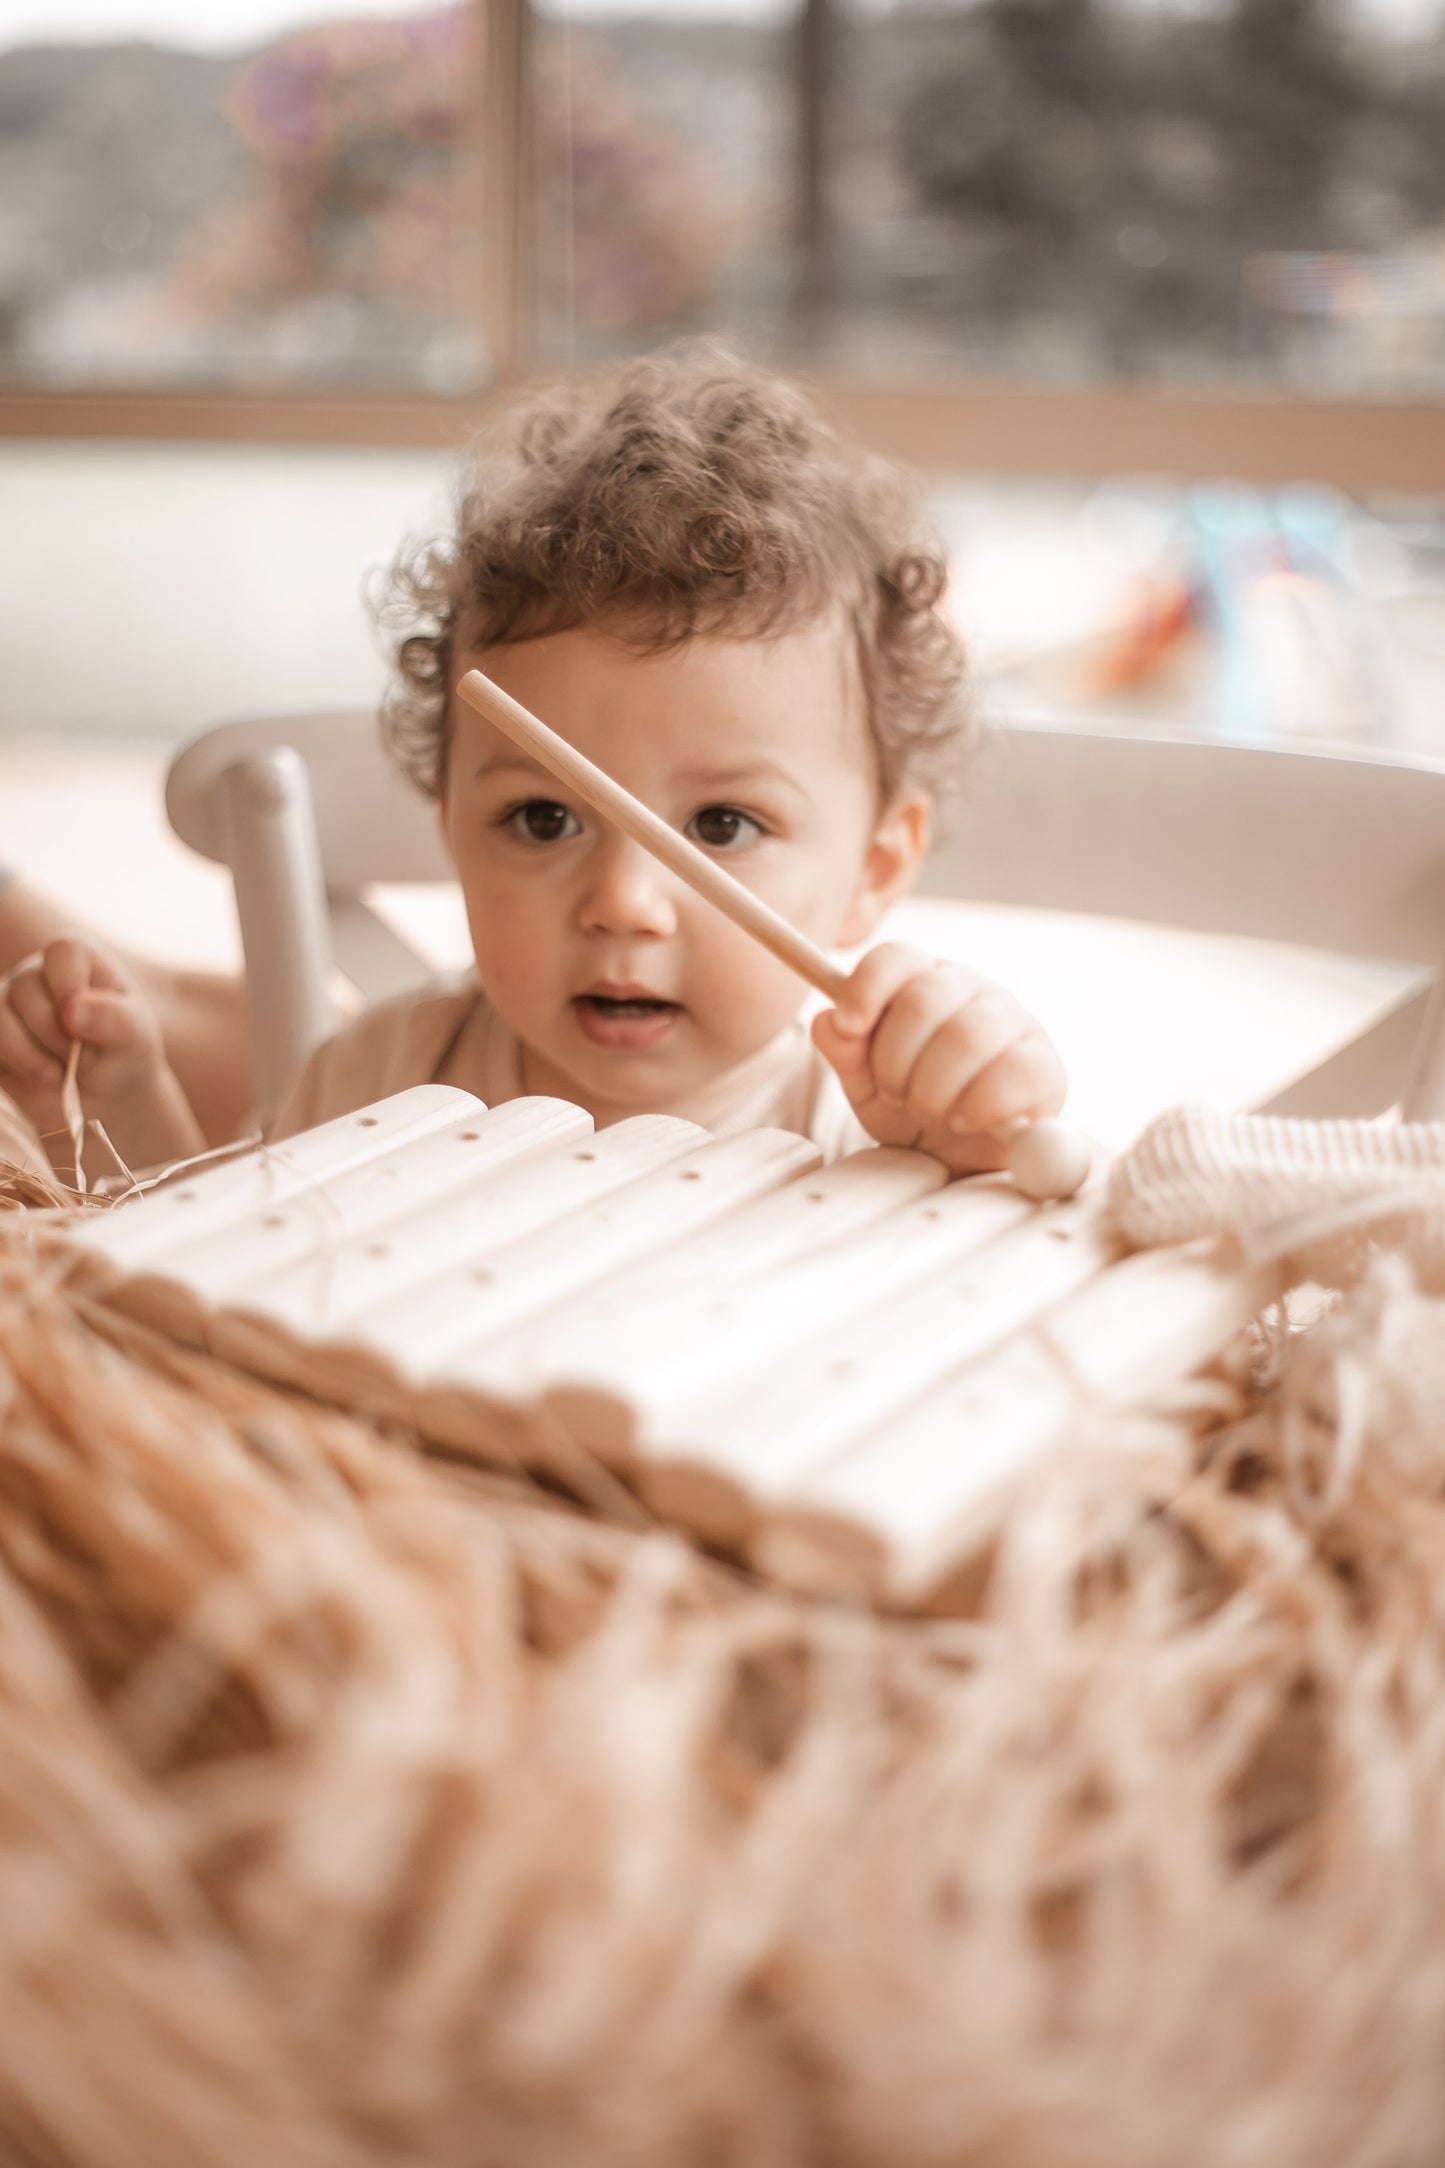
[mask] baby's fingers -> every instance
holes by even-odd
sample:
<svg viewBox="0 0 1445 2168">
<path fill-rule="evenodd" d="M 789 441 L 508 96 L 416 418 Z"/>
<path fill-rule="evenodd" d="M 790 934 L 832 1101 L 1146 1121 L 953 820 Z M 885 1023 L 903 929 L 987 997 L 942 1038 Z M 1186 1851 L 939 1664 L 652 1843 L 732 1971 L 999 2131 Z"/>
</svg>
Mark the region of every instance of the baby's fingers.
<svg viewBox="0 0 1445 2168">
<path fill-rule="evenodd" d="M 73 937 L 61 937 L 48 943 L 42 958 L 43 971 L 59 1014 L 73 1036 L 84 1035 L 71 1017 L 71 1008 L 77 997 L 99 990 L 106 993 L 129 993 L 129 983 L 113 960 L 101 950 Z"/>
<path fill-rule="evenodd" d="M 934 982 L 916 982 L 905 989 L 876 1032 L 871 1057 L 880 1088 L 929 1124 L 943 1123 L 971 1085 L 1021 1037 L 1026 1027 L 1025 1011 L 999 988 L 987 987 L 965 997 L 957 1007 L 947 1005 L 956 997 L 951 975 L 941 971 Z"/>
<path fill-rule="evenodd" d="M 0 1076 L 26 1087 L 58 1085 L 63 1075 L 63 1060 L 32 1034 L 17 1011 L 14 1000 L 14 980 L 8 986 L 0 981 Z"/>
<path fill-rule="evenodd" d="M 32 1043 L 62 1066 L 68 1054 L 72 1034 L 65 1028 L 41 961 L 37 959 L 16 968 L 5 987 L 7 1008 Z"/>
<path fill-rule="evenodd" d="M 129 1054 L 149 1047 L 148 1014 L 130 993 L 91 986 L 71 999 L 62 1013 L 71 1035 L 99 1054 Z"/>
<path fill-rule="evenodd" d="M 813 1042 L 838 1075 L 848 1097 L 855 1104 L 874 1094 L 869 1037 L 842 1032 L 837 1026 L 834 1011 L 821 1011 L 812 1019 L 811 1032 Z"/>
<path fill-rule="evenodd" d="M 837 1000 L 832 1016 L 839 1037 L 866 1039 L 897 994 L 904 986 L 935 968 L 933 960 L 902 943 L 884 943 L 867 952 L 856 965 Z"/>
<path fill-rule="evenodd" d="M 1005 1132 L 1018 1121 L 1058 1114 L 1066 1095 L 1066 1078 L 1056 1050 L 1041 1033 L 1032 1032 L 1018 1038 L 979 1071 L 962 1090 L 947 1112 L 947 1127 L 956 1133 Z"/>
</svg>

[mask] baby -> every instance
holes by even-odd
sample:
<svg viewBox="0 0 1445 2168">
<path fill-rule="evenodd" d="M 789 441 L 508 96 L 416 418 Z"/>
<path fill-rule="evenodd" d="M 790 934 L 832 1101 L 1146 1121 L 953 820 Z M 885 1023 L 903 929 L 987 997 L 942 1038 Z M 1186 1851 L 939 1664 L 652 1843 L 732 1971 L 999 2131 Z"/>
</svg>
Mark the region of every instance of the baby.
<svg viewBox="0 0 1445 2168">
<path fill-rule="evenodd" d="M 1014 998 L 967 969 L 890 942 L 865 952 L 837 1005 L 805 1019 L 800 981 L 636 845 L 592 813 L 453 694 L 465 669 L 478 667 L 826 949 L 861 946 L 916 877 L 928 845 L 931 805 L 968 750 L 961 646 L 939 609 L 946 567 L 902 475 L 836 436 L 797 389 L 709 350 L 677 353 L 527 395 L 481 438 L 455 535 L 397 568 L 386 615 L 398 629 L 399 690 L 385 715 L 389 742 L 405 771 L 433 798 L 466 904 L 476 975 L 370 1010 L 317 1051 L 273 1130 L 283 1136 L 424 1080 L 461 1085 L 491 1105 L 530 1092 L 567 1098 L 605 1125 L 644 1111 L 675 1112 L 722 1133 L 769 1124 L 809 1134 L 832 1156 L 869 1141 L 922 1147 L 960 1174 L 1002 1165 L 998 1130 L 1061 1107 L 1065 1080 L 1053 1046 Z M 0 984 L 0 1080 L 68 1164 L 58 1094 L 70 1041 L 79 1039 L 81 1097 L 132 1167 L 200 1151 L 201 1133 L 166 1060 L 158 1024 L 123 967 L 83 941 L 59 940 Z"/>
</svg>

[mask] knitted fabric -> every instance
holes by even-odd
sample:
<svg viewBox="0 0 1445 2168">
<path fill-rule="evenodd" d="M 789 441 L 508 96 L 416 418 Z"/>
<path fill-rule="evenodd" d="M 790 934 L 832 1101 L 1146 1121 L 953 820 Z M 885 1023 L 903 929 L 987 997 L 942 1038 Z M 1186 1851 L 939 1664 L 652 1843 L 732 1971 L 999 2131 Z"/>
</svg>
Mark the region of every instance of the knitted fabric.
<svg viewBox="0 0 1445 2168">
<path fill-rule="evenodd" d="M 1445 1289 L 1445 1123 L 1383 1124 L 1359 1121 L 1302 1121 L 1180 1107 L 1158 1118 L 1114 1165 L 1108 1183 L 1108 1203 L 1125 1237 L 1140 1248 L 1227 1237 L 1251 1258 L 1286 1257 L 1297 1277 L 1336 1286 L 1353 1286 L 1379 1248 L 1400 1251 L 1424 1288 Z"/>
</svg>

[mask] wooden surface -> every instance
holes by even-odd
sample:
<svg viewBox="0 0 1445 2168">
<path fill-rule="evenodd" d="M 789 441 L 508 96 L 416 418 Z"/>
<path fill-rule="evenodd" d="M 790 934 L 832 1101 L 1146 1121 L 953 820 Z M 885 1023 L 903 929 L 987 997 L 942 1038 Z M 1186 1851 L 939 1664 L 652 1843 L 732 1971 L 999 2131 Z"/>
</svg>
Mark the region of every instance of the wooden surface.
<svg viewBox="0 0 1445 2168">
<path fill-rule="evenodd" d="M 1188 479 L 1232 475 L 1259 483 L 1312 481 L 1350 490 L 1445 491 L 1445 437 L 1438 404 L 1418 401 L 1334 400 L 1282 392 L 1136 385 L 1057 389 L 970 378 L 854 378 L 816 371 L 807 380 L 833 416 L 878 451 L 927 471 L 1051 477 L 1148 473 Z M 160 440 L 458 448 L 519 379 L 505 369 L 491 388 L 458 399 L 423 393 L 287 392 L 16 387 L 0 390 L 0 437 Z M 520 336 L 529 302 L 519 288 L 516 315 L 498 317 L 494 331 L 503 343 Z"/>
</svg>

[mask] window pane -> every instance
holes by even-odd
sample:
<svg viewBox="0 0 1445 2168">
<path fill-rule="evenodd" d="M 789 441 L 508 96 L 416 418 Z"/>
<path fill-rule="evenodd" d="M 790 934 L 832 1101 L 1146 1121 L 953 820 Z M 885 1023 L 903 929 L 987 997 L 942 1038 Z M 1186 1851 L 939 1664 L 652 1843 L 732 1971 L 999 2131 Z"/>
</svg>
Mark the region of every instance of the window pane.
<svg viewBox="0 0 1445 2168">
<path fill-rule="evenodd" d="M 805 0 L 783 17 L 765 0 L 677 0 L 634 21 L 619 0 L 553 0 L 538 41 L 545 207 L 540 239 L 547 346 L 584 355 L 706 324 L 762 348 L 885 373 L 958 370 L 1067 384 L 1122 377 L 1288 384 L 1341 394 L 1431 395 L 1445 385 L 1445 0 Z"/>
<path fill-rule="evenodd" d="M 640 349 L 672 334 L 721 329 L 762 352 L 784 348 L 796 284 L 791 52 L 794 30 L 791 0 L 674 0 L 642 18 L 595 0 L 541 0 L 536 15 L 533 74 L 537 161 L 537 287 L 539 344 L 549 360 L 585 360 Z"/>
<path fill-rule="evenodd" d="M 474 125 L 479 17 L 466 1 L 400 0 L 342 7 L 315 0 L 10 0 L 0 25 L 0 378 L 35 383 L 409 386 L 453 390 L 476 380 L 482 363 L 476 329 L 475 220 L 464 221 L 460 146 Z"/>
</svg>

